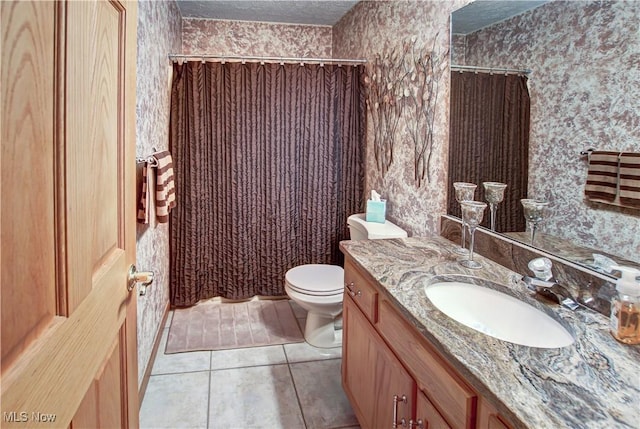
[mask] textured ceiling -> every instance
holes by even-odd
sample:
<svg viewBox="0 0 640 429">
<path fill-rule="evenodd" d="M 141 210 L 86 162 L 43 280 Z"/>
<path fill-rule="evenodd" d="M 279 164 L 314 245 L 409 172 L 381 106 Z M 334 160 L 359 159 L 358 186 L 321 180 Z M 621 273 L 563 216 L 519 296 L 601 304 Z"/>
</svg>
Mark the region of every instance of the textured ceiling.
<svg viewBox="0 0 640 429">
<path fill-rule="evenodd" d="M 506 19 L 542 5 L 549 0 L 526 1 L 522 0 L 478 0 L 454 12 L 452 22 L 452 32 L 455 34 L 468 34 Z"/>
<path fill-rule="evenodd" d="M 351 0 L 316 1 L 308 0 L 284 1 L 255 1 L 236 0 L 230 1 L 208 0 L 176 0 L 183 18 L 199 18 L 283 23 L 298 24 L 322 25 L 333 26 L 359 1 Z"/>
<path fill-rule="evenodd" d="M 304 0 L 176 0 L 183 18 L 198 18 L 300 24 L 334 26 L 359 0 L 332 0 L 326 1 Z M 454 34 L 468 34 L 546 3 L 548 0 L 478 0 L 454 12 L 452 30 Z"/>
</svg>

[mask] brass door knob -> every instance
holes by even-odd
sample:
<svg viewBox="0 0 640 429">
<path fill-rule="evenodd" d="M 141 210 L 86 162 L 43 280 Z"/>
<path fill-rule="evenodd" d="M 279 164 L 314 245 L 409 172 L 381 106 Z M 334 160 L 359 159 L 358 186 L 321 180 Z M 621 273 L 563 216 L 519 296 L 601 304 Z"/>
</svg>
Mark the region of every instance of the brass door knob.
<svg viewBox="0 0 640 429">
<path fill-rule="evenodd" d="M 128 283 L 127 288 L 130 293 L 135 287 L 137 283 L 141 284 L 140 285 L 139 295 L 142 296 L 146 295 L 146 290 L 149 285 L 153 282 L 154 278 L 154 273 L 152 272 L 144 271 L 138 272 L 135 265 L 131 265 L 129 269 L 128 276 Z"/>
</svg>

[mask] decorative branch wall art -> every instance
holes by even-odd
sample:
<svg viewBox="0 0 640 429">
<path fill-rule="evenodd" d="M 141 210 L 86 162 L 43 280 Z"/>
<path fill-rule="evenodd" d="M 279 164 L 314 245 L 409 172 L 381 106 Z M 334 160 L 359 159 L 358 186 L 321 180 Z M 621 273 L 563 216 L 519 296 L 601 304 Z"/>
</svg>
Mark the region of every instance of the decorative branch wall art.
<svg viewBox="0 0 640 429">
<path fill-rule="evenodd" d="M 437 34 L 431 48 L 416 48 L 416 37 L 412 38 L 410 43 L 405 43 L 405 57 L 403 62 L 407 79 L 407 87 L 405 100 L 406 108 L 405 121 L 414 146 L 414 177 L 417 188 L 425 182 L 430 183 L 430 163 L 433 146 L 434 132 L 434 125 L 441 77 L 447 69 L 445 60 L 448 56 L 448 51 L 436 52 Z"/>
<path fill-rule="evenodd" d="M 373 125 L 374 143 L 374 152 L 376 163 L 383 176 L 385 175 L 393 161 L 393 154 L 395 142 L 398 135 L 397 131 L 404 106 L 402 99 L 404 95 L 404 87 L 403 83 L 405 79 L 403 63 L 403 52 L 398 52 L 397 48 L 389 51 L 386 47 L 382 54 L 376 54 L 374 61 L 368 69 L 368 74 L 365 78 L 366 101 Z"/>
<path fill-rule="evenodd" d="M 446 70 L 447 51 L 436 53 L 437 34 L 430 49 L 416 47 L 416 37 L 393 49 L 386 47 L 381 54 L 376 54 L 374 61 L 368 67 L 368 74 L 365 78 L 366 101 L 373 125 L 374 153 L 377 166 L 384 176 L 393 162 L 394 146 L 399 136 L 398 129 L 401 118 L 404 118 L 407 130 L 414 147 L 414 177 L 417 187 L 430 180 L 430 162 L 433 145 L 434 124 L 437 105 L 440 79 Z"/>
</svg>

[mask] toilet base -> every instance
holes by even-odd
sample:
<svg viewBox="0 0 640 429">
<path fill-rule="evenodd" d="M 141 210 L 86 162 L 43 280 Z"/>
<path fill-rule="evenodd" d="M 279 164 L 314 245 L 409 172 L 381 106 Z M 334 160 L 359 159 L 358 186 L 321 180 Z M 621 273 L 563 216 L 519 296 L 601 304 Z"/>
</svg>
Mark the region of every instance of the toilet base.
<svg viewBox="0 0 640 429">
<path fill-rule="evenodd" d="M 336 334 L 334 326 L 334 317 L 308 311 L 307 316 L 304 335 L 306 342 L 313 346 L 320 348 L 331 348 L 341 346 L 341 338 L 336 337 Z"/>
</svg>

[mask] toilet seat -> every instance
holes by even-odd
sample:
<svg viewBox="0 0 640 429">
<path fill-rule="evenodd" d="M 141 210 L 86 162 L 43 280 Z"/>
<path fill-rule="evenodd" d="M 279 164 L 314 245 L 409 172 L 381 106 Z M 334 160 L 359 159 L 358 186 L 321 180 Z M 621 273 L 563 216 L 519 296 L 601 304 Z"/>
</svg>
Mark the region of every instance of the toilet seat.
<svg viewBox="0 0 640 429">
<path fill-rule="evenodd" d="M 286 272 L 285 279 L 287 285 L 293 290 L 302 294 L 314 296 L 329 296 L 342 294 L 344 287 L 344 271 L 342 267 L 336 265 L 320 264 L 306 264 L 291 269 Z"/>
</svg>

